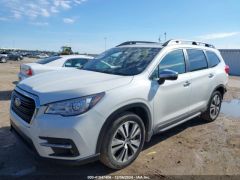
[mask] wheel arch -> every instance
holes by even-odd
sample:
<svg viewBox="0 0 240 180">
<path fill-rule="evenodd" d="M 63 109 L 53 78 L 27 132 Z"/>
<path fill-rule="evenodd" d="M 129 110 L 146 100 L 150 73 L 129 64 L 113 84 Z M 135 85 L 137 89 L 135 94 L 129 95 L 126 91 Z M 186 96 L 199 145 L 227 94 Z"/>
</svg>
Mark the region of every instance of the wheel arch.
<svg viewBox="0 0 240 180">
<path fill-rule="evenodd" d="M 221 94 L 223 99 L 224 94 L 227 92 L 226 86 L 222 84 L 221 84 L 217 86 L 216 86 L 212 93 L 216 91 L 219 91 Z"/>
<path fill-rule="evenodd" d="M 146 141 L 149 141 L 151 138 L 153 132 L 152 131 L 152 118 L 151 113 L 148 107 L 148 106 L 143 103 L 134 103 L 122 107 L 116 110 L 107 118 L 102 127 L 99 134 L 96 149 L 96 153 L 100 153 L 102 143 L 104 139 L 105 133 L 110 125 L 119 114 L 128 111 L 126 112 L 131 112 L 137 114 L 142 119 L 145 126 L 146 132 Z"/>
</svg>

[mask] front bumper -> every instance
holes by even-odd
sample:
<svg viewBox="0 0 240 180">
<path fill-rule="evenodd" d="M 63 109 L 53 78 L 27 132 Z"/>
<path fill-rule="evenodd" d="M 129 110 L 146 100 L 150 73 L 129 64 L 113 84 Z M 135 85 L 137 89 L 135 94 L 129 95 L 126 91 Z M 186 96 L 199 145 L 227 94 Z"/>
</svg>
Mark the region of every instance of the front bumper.
<svg viewBox="0 0 240 180">
<path fill-rule="evenodd" d="M 44 161 L 61 164 L 76 165 L 80 165 L 92 162 L 99 160 L 99 154 L 98 154 L 91 156 L 79 159 L 73 160 L 54 159 L 46 158 L 40 156 L 35 148 L 34 144 L 33 144 L 32 140 L 22 133 L 10 119 L 11 123 L 11 127 L 10 131 L 14 134 L 16 138 L 24 144 L 28 151 L 29 152 L 34 155 L 38 157 L 39 160 Z"/>
<path fill-rule="evenodd" d="M 99 135 L 101 129 L 104 122 L 104 118 L 98 112 L 93 109 L 84 114 L 78 116 L 64 117 L 57 115 L 50 115 L 44 114 L 46 107 L 44 106 L 39 106 L 37 111 L 30 123 L 28 123 L 23 120 L 10 108 L 10 120 L 13 132 L 27 145 L 28 149 L 30 149 L 42 158 L 51 160 L 56 161 L 73 164 L 80 164 L 98 159 L 99 154 L 96 153 L 96 149 Z"/>
</svg>

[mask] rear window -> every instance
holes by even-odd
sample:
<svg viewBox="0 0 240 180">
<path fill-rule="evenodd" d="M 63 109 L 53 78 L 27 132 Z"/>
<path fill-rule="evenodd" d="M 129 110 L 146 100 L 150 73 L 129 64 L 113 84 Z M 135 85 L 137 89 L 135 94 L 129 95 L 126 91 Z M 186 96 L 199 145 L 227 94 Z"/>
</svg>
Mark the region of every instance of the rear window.
<svg viewBox="0 0 240 180">
<path fill-rule="evenodd" d="M 74 59 L 70 59 L 65 62 L 65 67 L 71 67 L 82 68 L 84 64 L 85 64 L 90 60 L 88 59 L 80 58 L 76 58 Z"/>
<path fill-rule="evenodd" d="M 190 71 L 195 71 L 207 68 L 208 67 L 207 60 L 203 51 L 202 50 L 192 49 L 187 49 L 188 56 L 190 65 Z"/>
<path fill-rule="evenodd" d="M 60 56 L 52 56 L 54 57 L 50 57 L 38 60 L 37 63 L 40 64 L 46 64 L 52 62 L 61 58 Z"/>
<path fill-rule="evenodd" d="M 219 58 L 218 57 L 215 53 L 210 51 L 206 51 L 207 56 L 210 64 L 210 67 L 214 67 L 218 65 L 220 62 Z"/>
</svg>

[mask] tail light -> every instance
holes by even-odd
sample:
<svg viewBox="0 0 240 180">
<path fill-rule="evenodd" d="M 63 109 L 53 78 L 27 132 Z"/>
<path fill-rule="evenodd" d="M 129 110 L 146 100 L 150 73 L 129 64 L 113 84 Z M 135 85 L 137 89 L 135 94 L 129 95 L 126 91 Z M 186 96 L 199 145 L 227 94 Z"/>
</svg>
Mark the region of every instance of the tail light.
<svg viewBox="0 0 240 180">
<path fill-rule="evenodd" d="M 230 71 L 230 68 L 227 64 L 225 67 L 225 71 L 228 75 Z"/>
<path fill-rule="evenodd" d="M 26 75 L 31 76 L 33 75 L 31 68 L 30 68 L 26 70 L 25 73 Z"/>
</svg>

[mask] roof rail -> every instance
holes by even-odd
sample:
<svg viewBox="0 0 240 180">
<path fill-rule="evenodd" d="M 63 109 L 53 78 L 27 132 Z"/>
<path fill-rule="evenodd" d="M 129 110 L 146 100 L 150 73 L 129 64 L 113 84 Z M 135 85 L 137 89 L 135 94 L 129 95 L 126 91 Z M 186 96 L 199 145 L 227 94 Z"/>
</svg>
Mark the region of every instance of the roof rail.
<svg viewBox="0 0 240 180">
<path fill-rule="evenodd" d="M 211 48 L 215 48 L 215 46 L 207 43 L 195 41 L 187 40 L 180 40 L 176 39 L 172 39 L 168 41 L 163 44 L 163 46 L 166 46 L 176 44 L 188 44 L 192 45 L 203 46 Z"/>
<path fill-rule="evenodd" d="M 127 45 L 141 44 L 154 44 L 158 42 L 143 41 L 127 41 L 125 42 L 124 42 L 116 46 L 117 47 Z"/>
</svg>

